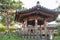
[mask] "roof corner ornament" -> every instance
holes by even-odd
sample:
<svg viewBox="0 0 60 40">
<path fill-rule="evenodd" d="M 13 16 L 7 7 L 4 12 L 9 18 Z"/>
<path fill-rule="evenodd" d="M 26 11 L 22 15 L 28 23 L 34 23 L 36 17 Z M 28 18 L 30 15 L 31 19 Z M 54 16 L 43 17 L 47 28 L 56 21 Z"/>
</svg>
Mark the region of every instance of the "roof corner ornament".
<svg viewBox="0 0 60 40">
<path fill-rule="evenodd" d="M 41 4 L 39 3 L 41 2 L 37 1 L 37 5 Z"/>
<path fill-rule="evenodd" d="M 38 7 L 40 7 L 40 3 L 41 2 L 37 1 L 37 6 L 36 4 L 37 10 L 41 9 Z"/>
</svg>

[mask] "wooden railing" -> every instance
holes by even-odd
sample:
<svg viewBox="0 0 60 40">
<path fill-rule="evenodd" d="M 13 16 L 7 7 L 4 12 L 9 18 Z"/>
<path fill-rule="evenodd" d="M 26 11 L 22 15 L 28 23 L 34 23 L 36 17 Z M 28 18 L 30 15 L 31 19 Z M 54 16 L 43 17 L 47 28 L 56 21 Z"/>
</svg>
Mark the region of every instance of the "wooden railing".
<svg viewBox="0 0 60 40">
<path fill-rule="evenodd" d="M 41 33 L 40 35 L 40 31 L 38 29 L 34 28 L 31 29 L 35 29 L 37 30 L 33 32 L 22 30 L 20 30 L 19 33 L 20 37 L 27 38 L 32 38 L 36 40 L 47 40 L 45 39 L 50 40 L 49 37 L 50 39 L 49 34 L 46 38 L 45 36 L 46 35 Z"/>
</svg>

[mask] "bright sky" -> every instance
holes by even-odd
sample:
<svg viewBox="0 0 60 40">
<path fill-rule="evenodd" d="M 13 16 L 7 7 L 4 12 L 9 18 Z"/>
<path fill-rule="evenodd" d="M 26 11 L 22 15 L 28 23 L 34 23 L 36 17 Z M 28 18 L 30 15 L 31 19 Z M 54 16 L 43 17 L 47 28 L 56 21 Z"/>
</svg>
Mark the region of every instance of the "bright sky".
<svg viewBox="0 0 60 40">
<path fill-rule="evenodd" d="M 41 6 L 51 9 L 54 9 L 58 7 L 60 2 L 60 0 L 55 1 L 57 0 L 20 0 L 25 4 L 23 6 L 27 8 L 30 8 L 36 5 L 37 1 L 39 1 Z M 56 3 L 57 2 L 59 3 Z"/>
</svg>

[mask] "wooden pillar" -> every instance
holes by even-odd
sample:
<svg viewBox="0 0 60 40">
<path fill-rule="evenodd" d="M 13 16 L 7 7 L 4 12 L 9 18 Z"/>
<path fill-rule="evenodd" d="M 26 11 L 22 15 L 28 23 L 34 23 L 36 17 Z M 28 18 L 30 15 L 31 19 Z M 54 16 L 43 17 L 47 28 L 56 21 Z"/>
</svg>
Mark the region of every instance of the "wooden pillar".
<svg viewBox="0 0 60 40">
<path fill-rule="evenodd" d="M 27 27 L 27 18 L 24 22 L 25 33 L 26 31 L 26 34 L 28 30 Z"/>
<path fill-rule="evenodd" d="M 35 17 L 35 28 L 36 34 L 38 32 L 37 27 L 37 19 Z"/>
<path fill-rule="evenodd" d="M 45 34 L 46 40 L 47 40 L 47 35 L 48 29 L 47 31 L 48 23 L 46 18 L 44 21 L 44 22 Z"/>
<path fill-rule="evenodd" d="M 25 29 L 27 26 L 27 20 L 25 20 L 24 23 Z"/>
<path fill-rule="evenodd" d="M 35 27 L 37 27 L 37 19 L 35 19 Z"/>
<path fill-rule="evenodd" d="M 22 28 L 23 26 L 23 32 L 25 33 L 27 30 L 27 21 L 26 19 L 23 23 Z"/>
<path fill-rule="evenodd" d="M 49 32 L 50 40 L 53 40 L 53 30 L 49 30 Z"/>
<path fill-rule="evenodd" d="M 42 40 L 42 28 L 40 24 L 40 39 Z"/>
</svg>

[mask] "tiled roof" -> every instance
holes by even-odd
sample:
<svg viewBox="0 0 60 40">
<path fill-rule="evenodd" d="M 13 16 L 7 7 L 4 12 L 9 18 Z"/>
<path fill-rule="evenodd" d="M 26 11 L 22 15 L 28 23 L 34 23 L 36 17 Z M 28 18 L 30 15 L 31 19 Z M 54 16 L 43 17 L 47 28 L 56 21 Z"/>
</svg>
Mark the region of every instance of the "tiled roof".
<svg viewBox="0 0 60 40">
<path fill-rule="evenodd" d="M 47 13 L 58 13 L 59 15 L 60 11 L 56 11 L 51 9 L 46 8 L 42 6 L 37 2 L 37 5 L 32 7 L 33 8 L 25 9 L 27 10 L 22 10 L 18 11 L 21 13 L 30 12 L 36 10 L 40 10 Z"/>
</svg>

